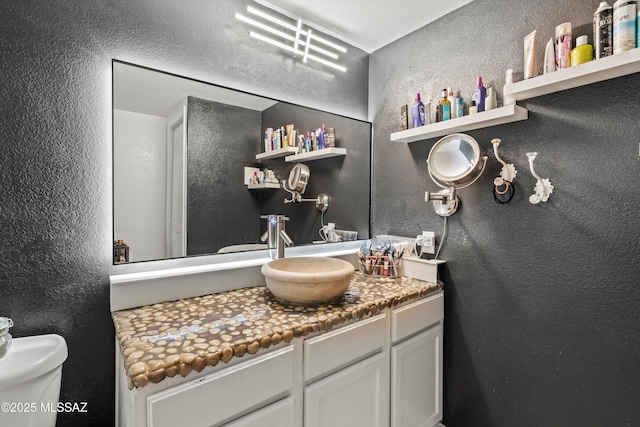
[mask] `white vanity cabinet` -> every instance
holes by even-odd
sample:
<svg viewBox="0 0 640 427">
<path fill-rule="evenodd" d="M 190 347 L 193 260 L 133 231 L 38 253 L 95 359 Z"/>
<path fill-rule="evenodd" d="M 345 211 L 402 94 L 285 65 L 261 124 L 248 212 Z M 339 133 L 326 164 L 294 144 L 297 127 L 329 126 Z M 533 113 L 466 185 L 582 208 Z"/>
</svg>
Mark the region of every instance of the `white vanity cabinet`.
<svg viewBox="0 0 640 427">
<path fill-rule="evenodd" d="M 295 401 L 293 397 L 289 397 L 281 401 L 277 402 L 246 416 L 236 421 L 226 424 L 225 427 L 296 427 L 295 418 L 295 409 L 294 405 Z"/>
<path fill-rule="evenodd" d="M 304 427 L 331 427 L 343 425 L 353 427 L 388 427 L 389 388 L 389 315 L 384 313 L 377 316 L 308 340 L 304 344 L 304 375 L 305 379 L 304 398 Z"/>
<path fill-rule="evenodd" d="M 381 352 L 304 388 L 304 427 L 333 427 L 338 426 L 361 427 L 381 427 L 388 426 L 388 357 L 386 352 Z"/>
<path fill-rule="evenodd" d="M 191 427 L 221 425 L 243 413 L 261 408 L 270 403 L 291 394 L 294 381 L 294 350 L 293 345 L 283 348 L 192 381 L 146 396 L 147 425 L 155 427 L 173 427 L 185 424 Z M 273 419 L 275 413 L 281 414 L 287 411 L 287 407 L 282 408 L 278 406 L 253 415 L 256 422 L 266 419 Z M 237 425 L 258 425 L 250 423 Z"/>
<path fill-rule="evenodd" d="M 227 426 L 232 427 L 333 427 L 338 426 L 361 427 L 431 427 L 442 419 L 442 370 L 443 292 L 431 296 L 393 309 L 386 308 L 374 316 L 326 332 L 298 338 L 251 357 L 234 358 L 226 365 L 222 363 L 186 377 L 167 378 L 159 383 L 129 390 L 120 352 L 116 355 L 117 371 L 117 425 L 123 427 Z"/>
<path fill-rule="evenodd" d="M 391 427 L 431 427 L 442 419 L 442 410 L 443 328 L 442 324 L 443 314 L 442 293 L 430 298 L 413 303 L 392 312 L 391 382 Z"/>
</svg>

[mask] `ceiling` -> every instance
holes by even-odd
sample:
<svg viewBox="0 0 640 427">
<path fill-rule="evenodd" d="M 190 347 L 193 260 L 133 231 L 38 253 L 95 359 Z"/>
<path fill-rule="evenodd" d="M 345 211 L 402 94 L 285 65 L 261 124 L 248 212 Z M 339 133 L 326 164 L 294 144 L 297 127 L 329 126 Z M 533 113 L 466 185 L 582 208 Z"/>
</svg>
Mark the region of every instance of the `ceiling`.
<svg viewBox="0 0 640 427">
<path fill-rule="evenodd" d="M 471 2 L 473 0 L 255 0 L 256 2 L 294 19 L 301 19 L 305 24 L 369 53 L 378 49 Z M 273 100 L 257 97 L 194 81 L 119 63 L 114 63 L 114 108 L 162 116 L 168 116 L 184 98 L 186 93 L 205 99 L 217 99 L 225 103 L 261 111 L 273 104 Z"/>
<path fill-rule="evenodd" d="M 369 53 L 374 51 L 414 31 L 471 2 L 473 0 L 255 0 L 256 2 L 295 19 L 301 19 L 303 23 Z"/>
</svg>

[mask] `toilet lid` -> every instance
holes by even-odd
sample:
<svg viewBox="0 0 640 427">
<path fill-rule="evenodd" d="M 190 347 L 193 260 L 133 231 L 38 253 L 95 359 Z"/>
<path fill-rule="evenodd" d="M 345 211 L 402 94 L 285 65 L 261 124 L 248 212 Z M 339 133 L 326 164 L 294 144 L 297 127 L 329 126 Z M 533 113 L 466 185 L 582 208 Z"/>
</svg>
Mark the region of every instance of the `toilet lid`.
<svg viewBox="0 0 640 427">
<path fill-rule="evenodd" d="M 49 372 L 54 370 L 61 365 L 66 360 L 68 353 L 66 342 L 61 336 L 54 334 L 18 338 L 12 339 L 12 344 L 7 353 L 0 361 L 0 392 L 10 389 L 16 386 L 27 382 Z"/>
</svg>

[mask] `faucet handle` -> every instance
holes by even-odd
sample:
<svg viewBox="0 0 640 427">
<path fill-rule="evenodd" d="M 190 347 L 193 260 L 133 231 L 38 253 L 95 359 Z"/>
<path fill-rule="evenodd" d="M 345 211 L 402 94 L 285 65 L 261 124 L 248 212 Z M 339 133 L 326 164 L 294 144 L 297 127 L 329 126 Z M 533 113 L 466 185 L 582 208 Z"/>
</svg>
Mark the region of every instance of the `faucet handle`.
<svg viewBox="0 0 640 427">
<path fill-rule="evenodd" d="M 284 230 L 280 230 L 280 236 L 284 242 L 287 246 L 293 246 L 294 244 L 294 242 L 292 240 Z"/>
<path fill-rule="evenodd" d="M 268 236 L 268 229 L 260 238 L 261 241 L 263 242 L 267 240 Z"/>
</svg>

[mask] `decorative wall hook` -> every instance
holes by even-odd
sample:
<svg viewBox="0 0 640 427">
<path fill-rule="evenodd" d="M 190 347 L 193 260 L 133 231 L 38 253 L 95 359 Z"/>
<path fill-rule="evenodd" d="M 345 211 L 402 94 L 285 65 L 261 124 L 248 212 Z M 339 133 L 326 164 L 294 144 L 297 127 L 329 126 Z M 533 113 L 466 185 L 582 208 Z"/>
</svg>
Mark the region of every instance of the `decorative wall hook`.
<svg viewBox="0 0 640 427">
<path fill-rule="evenodd" d="M 533 164 L 534 160 L 537 156 L 537 152 L 528 152 L 526 154 L 529 160 L 530 169 L 532 174 L 537 180 L 534 190 L 535 194 L 531 195 L 529 199 L 530 203 L 535 204 L 539 203 L 541 201 L 546 202 L 553 191 L 554 187 L 550 182 L 549 179 L 543 179 L 535 172 Z"/>
<path fill-rule="evenodd" d="M 493 191 L 495 202 L 502 204 L 509 202 L 513 198 L 514 192 L 514 188 L 511 184 L 516 177 L 517 171 L 513 164 L 508 164 L 501 159 L 497 149 L 501 141 L 500 139 L 494 139 L 491 141 L 496 159 L 503 165 L 500 175 L 494 179 L 494 187 Z"/>
</svg>

